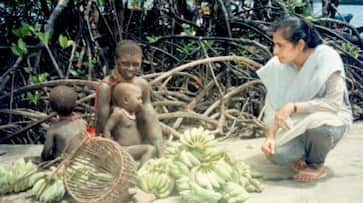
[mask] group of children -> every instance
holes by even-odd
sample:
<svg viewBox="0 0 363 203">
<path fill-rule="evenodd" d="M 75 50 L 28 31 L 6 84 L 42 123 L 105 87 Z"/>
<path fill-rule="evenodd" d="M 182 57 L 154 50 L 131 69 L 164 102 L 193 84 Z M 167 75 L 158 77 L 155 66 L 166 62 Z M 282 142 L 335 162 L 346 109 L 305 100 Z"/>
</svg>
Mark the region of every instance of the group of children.
<svg viewBox="0 0 363 203">
<path fill-rule="evenodd" d="M 142 116 L 152 117 L 151 121 L 157 120 L 154 110 L 141 113 L 144 109 L 145 101 L 150 101 L 150 89 L 144 85 L 148 83 L 140 78 L 136 77 L 136 72 L 140 69 L 142 56 L 141 48 L 135 43 L 131 41 L 124 41 L 119 43 L 117 49 L 122 51 L 128 50 L 128 53 L 117 53 L 116 64 L 114 69 L 110 77 L 106 77 L 107 83 L 107 88 L 103 90 L 96 97 L 96 105 L 101 105 L 95 108 L 103 113 L 105 109 L 110 108 L 102 122 L 104 124 L 96 126 L 98 135 L 113 140 L 121 145 L 136 160 L 140 161 L 140 166 L 149 159 L 157 156 L 158 152 L 157 148 L 149 143 L 154 143 L 149 134 L 145 134 L 142 128 L 151 124 L 142 122 L 151 118 L 146 119 Z M 81 116 L 73 112 L 77 104 L 77 93 L 72 87 L 60 85 L 52 89 L 49 95 L 49 102 L 51 107 L 58 115 L 57 121 L 50 126 L 47 131 L 47 136 L 41 156 L 41 160 L 45 161 L 54 159 L 62 154 L 66 155 L 80 145 L 84 135 L 86 135 L 88 124 Z M 136 188 L 129 188 L 128 192 L 137 203 L 148 203 L 154 200 L 155 196 L 151 194 L 147 194 Z M 100 116 L 96 113 L 96 122 L 100 123 Z M 152 122 L 155 130 L 162 132 Z M 116 73 L 118 76 L 117 80 L 112 75 Z M 126 202 L 129 200 L 123 200 L 120 202 Z"/>
</svg>

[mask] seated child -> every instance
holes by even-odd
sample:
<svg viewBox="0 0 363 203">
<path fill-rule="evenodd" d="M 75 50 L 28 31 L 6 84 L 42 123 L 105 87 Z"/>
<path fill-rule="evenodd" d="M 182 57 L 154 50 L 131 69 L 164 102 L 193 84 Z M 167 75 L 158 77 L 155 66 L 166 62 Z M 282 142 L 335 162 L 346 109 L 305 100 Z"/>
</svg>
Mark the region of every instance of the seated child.
<svg viewBox="0 0 363 203">
<path fill-rule="evenodd" d="M 50 126 L 47 130 L 47 135 L 43 150 L 41 154 L 41 159 L 45 161 L 54 159 L 58 157 L 63 153 L 69 153 L 75 148 L 79 146 L 82 140 L 82 136 L 85 135 L 87 127 L 87 122 L 74 113 L 73 111 L 76 106 L 77 94 L 73 88 L 61 85 L 56 87 L 51 90 L 49 98 L 50 105 L 53 110 L 58 114 L 58 120 Z"/>
<path fill-rule="evenodd" d="M 142 106 L 142 90 L 137 86 L 131 83 L 118 83 L 114 88 L 112 92 L 112 96 L 113 102 L 117 106 L 113 106 L 112 112 L 106 123 L 104 131 L 104 136 L 107 138 L 111 138 L 117 142 L 127 150 L 135 160 L 140 160 L 141 165 L 151 158 L 156 157 L 156 151 L 155 147 L 150 144 L 148 140 L 141 135 L 138 129 L 136 118 L 135 114 L 141 110 Z"/>
</svg>

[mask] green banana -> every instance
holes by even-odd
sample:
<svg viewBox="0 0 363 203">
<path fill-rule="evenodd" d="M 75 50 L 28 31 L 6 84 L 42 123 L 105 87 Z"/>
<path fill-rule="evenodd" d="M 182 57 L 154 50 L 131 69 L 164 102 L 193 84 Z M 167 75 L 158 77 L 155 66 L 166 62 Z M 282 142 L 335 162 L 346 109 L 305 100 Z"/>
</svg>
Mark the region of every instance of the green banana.
<svg viewBox="0 0 363 203">
<path fill-rule="evenodd" d="M 196 183 L 194 182 L 190 182 L 191 191 L 192 189 L 196 194 L 202 198 L 208 199 L 212 201 L 213 200 L 218 200 L 222 198 L 222 195 L 219 193 L 212 190 L 206 189 L 202 187 Z"/>
</svg>

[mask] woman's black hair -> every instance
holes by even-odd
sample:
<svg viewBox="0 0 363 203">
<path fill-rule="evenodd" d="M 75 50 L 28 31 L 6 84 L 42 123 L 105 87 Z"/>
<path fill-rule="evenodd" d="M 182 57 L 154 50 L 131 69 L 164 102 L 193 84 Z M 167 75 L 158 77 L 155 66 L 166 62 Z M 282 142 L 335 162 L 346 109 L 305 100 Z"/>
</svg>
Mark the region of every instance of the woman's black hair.
<svg viewBox="0 0 363 203">
<path fill-rule="evenodd" d="M 293 16 L 289 16 L 285 18 L 274 23 L 272 30 L 273 32 L 282 31 L 284 38 L 294 44 L 297 44 L 300 39 L 304 40 L 306 44 L 305 48 L 314 48 L 319 45 L 322 44 L 322 40 L 320 36 L 316 30 L 313 26 L 314 25 L 310 25 L 303 20 L 297 17 Z"/>
</svg>

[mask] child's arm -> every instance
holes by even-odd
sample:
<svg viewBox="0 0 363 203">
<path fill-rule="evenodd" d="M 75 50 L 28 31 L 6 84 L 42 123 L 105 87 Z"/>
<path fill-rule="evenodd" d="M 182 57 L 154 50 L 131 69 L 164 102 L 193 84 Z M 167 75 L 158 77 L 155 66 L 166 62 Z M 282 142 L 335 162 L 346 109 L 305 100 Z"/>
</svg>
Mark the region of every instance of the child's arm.
<svg viewBox="0 0 363 203">
<path fill-rule="evenodd" d="M 114 111 L 108 119 L 105 126 L 104 130 L 103 134 L 104 132 L 104 136 L 105 138 L 109 138 L 111 139 L 112 137 L 111 132 L 114 127 L 119 124 L 120 124 L 121 119 L 120 119 L 122 115 L 123 114 L 121 114 L 116 111 Z"/>
<path fill-rule="evenodd" d="M 44 161 L 50 160 L 54 158 L 54 152 L 55 136 L 52 132 L 48 130 L 47 135 L 46 141 L 45 141 L 42 153 L 41 154 L 41 159 Z"/>
</svg>

